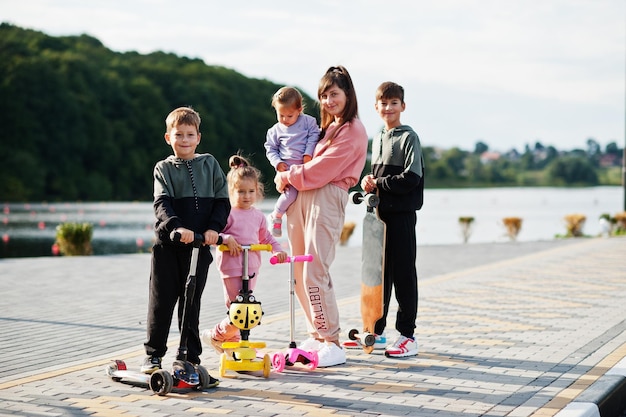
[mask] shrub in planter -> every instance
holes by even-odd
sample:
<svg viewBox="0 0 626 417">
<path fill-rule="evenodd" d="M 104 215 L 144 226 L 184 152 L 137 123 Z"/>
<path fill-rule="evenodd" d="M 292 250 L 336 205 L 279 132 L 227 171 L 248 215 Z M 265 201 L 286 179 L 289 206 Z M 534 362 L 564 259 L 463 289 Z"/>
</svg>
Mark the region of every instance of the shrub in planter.
<svg viewBox="0 0 626 417">
<path fill-rule="evenodd" d="M 93 226 L 89 223 L 62 223 L 57 226 L 56 231 L 56 245 L 58 245 L 59 250 L 62 255 L 71 256 L 75 256 L 92 255 L 93 253 L 91 241 L 93 233 Z"/>
<path fill-rule="evenodd" d="M 615 222 L 616 226 L 614 232 L 615 235 L 626 235 L 626 211 L 622 212 L 616 213 L 613 219 Z"/>
<path fill-rule="evenodd" d="M 516 217 L 507 217 L 502 219 L 502 222 L 506 230 L 506 235 L 513 241 L 515 241 L 521 229 L 522 225 L 522 218 Z"/>
<path fill-rule="evenodd" d="M 459 217 L 458 222 L 459 220 L 459 224 L 461 227 L 461 232 L 463 237 L 464 243 L 467 243 L 471 234 L 472 230 L 471 226 L 474 221 L 474 217 L 469 217 L 465 216 L 467 217 Z"/>
<path fill-rule="evenodd" d="M 569 214 L 564 217 L 566 232 L 565 237 L 579 237 L 583 236 L 583 228 L 586 220 L 586 216 L 582 214 Z"/>
</svg>

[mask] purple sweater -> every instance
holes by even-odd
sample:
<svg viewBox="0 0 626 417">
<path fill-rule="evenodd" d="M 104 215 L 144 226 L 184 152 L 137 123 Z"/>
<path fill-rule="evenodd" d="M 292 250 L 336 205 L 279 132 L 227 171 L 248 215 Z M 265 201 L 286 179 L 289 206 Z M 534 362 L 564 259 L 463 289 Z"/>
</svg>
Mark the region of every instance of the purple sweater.
<svg viewBox="0 0 626 417">
<path fill-rule="evenodd" d="M 265 144 L 266 154 L 269 161 L 274 168 L 281 162 L 285 162 L 289 166 L 302 163 L 304 155 L 313 156 L 314 149 L 319 137 L 320 131 L 315 118 L 302 112 L 295 123 L 290 126 L 286 126 L 278 122 L 267 131 Z"/>
</svg>

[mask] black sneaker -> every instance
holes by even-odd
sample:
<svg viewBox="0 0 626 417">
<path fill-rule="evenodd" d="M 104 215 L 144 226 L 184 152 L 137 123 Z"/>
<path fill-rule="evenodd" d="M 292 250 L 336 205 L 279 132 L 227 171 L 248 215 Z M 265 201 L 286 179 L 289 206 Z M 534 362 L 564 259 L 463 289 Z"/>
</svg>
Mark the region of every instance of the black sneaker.
<svg viewBox="0 0 626 417">
<path fill-rule="evenodd" d="M 218 386 L 220 382 L 219 379 L 217 379 L 213 377 L 209 374 L 208 377 L 209 377 L 209 381 L 204 383 L 204 388 L 214 388 Z"/>
<path fill-rule="evenodd" d="M 159 357 L 151 356 L 147 356 L 144 361 L 141 367 L 141 372 L 143 373 L 150 374 L 161 368 L 161 358 Z"/>
</svg>

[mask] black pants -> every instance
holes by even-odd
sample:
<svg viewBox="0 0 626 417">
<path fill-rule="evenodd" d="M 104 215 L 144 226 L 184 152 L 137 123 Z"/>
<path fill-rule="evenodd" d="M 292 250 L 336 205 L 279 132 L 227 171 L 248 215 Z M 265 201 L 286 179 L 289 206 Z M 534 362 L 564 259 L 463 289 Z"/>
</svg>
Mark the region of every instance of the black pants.
<svg viewBox="0 0 626 417">
<path fill-rule="evenodd" d="M 163 357 L 167 350 L 167 340 L 175 306 L 178 301 L 178 329 L 182 333 L 183 312 L 185 296 L 185 285 L 189 271 L 191 256 L 191 247 L 154 245 L 152 249 L 152 260 L 149 290 L 149 300 L 147 320 L 147 340 L 144 344 L 147 355 L 152 356 Z M 199 253 L 197 266 L 195 291 L 190 309 L 185 320 L 185 332 L 187 336 L 188 361 L 199 364 L 202 347 L 199 332 L 199 321 L 201 298 L 206 283 L 209 266 L 213 259 L 208 246 L 202 246 Z"/>
<path fill-rule="evenodd" d="M 376 322 L 374 332 L 381 335 L 386 326 L 390 300 L 393 287 L 398 305 L 395 327 L 403 336 L 413 337 L 416 324 L 418 301 L 418 289 L 416 265 L 416 212 L 402 212 L 398 213 L 380 213 L 380 217 L 386 224 L 386 236 L 384 282 L 384 316 Z"/>
</svg>

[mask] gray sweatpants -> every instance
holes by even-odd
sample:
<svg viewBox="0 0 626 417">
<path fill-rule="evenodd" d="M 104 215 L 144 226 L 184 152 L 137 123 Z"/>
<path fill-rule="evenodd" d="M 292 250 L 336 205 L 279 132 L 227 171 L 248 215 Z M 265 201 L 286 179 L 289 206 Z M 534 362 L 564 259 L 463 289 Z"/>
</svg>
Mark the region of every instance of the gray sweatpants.
<svg viewBox="0 0 626 417">
<path fill-rule="evenodd" d="M 345 210 L 348 199 L 348 192 L 336 186 L 329 184 L 319 189 L 304 191 L 300 191 L 296 200 L 287 211 L 287 228 L 292 255 L 313 254 L 312 262 L 296 263 L 294 267 L 296 296 L 305 314 L 307 322 L 307 330 L 312 337 L 329 341 L 338 341 L 340 332 L 339 313 L 330 272 L 330 267 L 335 257 L 335 251 L 345 219 Z"/>
</svg>

